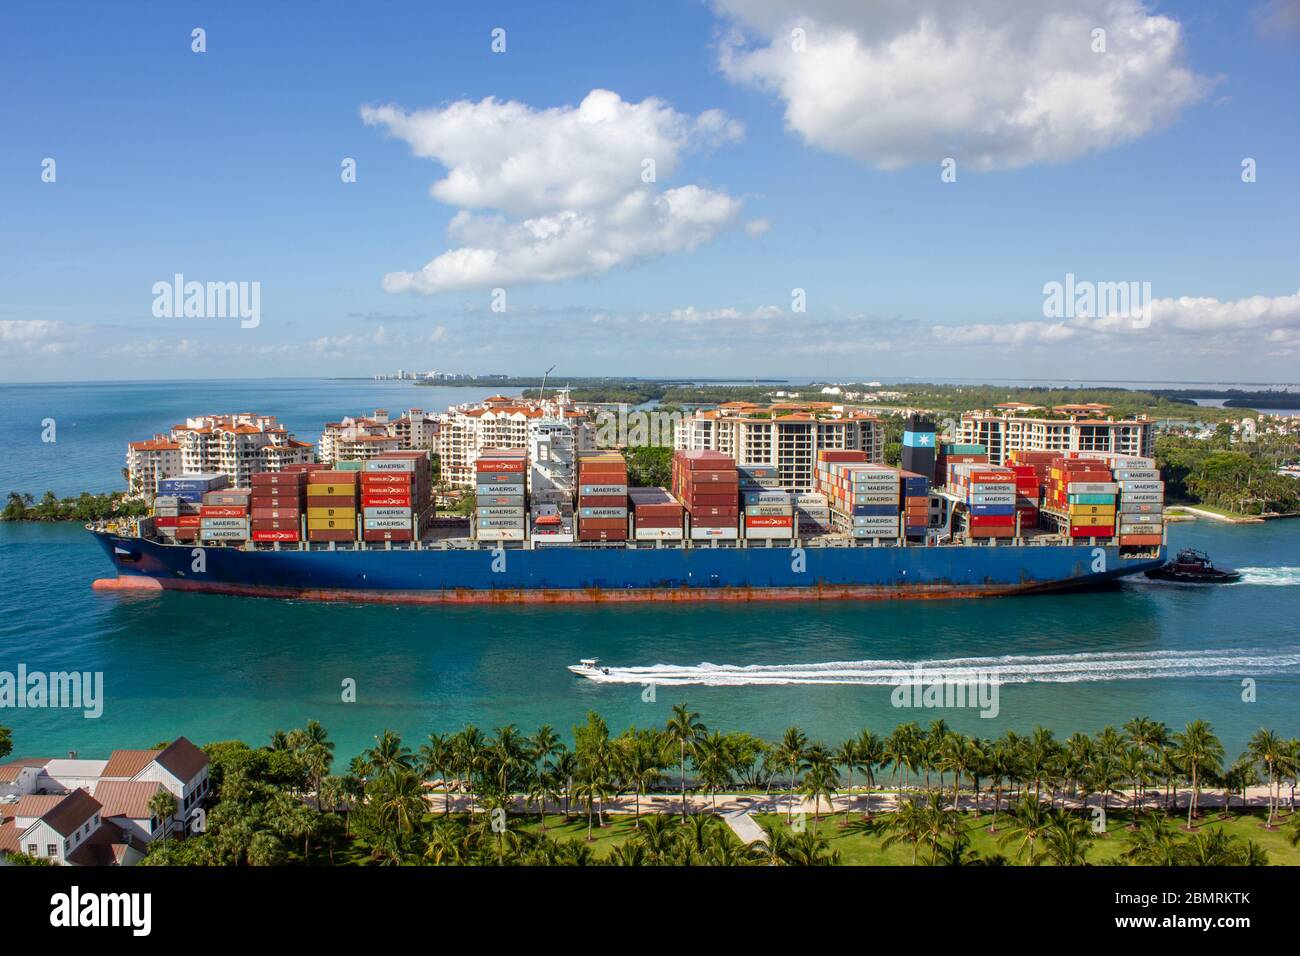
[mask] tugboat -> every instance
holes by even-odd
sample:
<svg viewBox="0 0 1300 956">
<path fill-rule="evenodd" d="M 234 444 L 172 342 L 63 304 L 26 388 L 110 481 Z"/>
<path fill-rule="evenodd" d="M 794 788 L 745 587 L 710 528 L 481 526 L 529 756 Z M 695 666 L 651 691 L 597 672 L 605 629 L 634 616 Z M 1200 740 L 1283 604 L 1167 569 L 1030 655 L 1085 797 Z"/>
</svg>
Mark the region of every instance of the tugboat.
<svg viewBox="0 0 1300 956">
<path fill-rule="evenodd" d="M 1241 580 L 1241 574 L 1235 570 L 1216 568 L 1208 555 L 1193 549 L 1182 549 L 1173 560 L 1158 568 L 1145 571 L 1145 576 L 1150 579 L 1180 583 L 1201 584 L 1212 584 L 1233 583 Z"/>
</svg>

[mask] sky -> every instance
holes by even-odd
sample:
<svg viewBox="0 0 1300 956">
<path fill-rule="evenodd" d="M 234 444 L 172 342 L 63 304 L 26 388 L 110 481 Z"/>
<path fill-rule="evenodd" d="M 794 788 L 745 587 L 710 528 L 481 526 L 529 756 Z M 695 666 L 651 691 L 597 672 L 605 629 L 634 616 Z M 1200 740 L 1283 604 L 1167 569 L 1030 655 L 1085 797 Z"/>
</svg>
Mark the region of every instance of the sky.
<svg viewBox="0 0 1300 956">
<path fill-rule="evenodd" d="M 513 374 L 774 377 L 859 381 L 893 378 L 1300 382 L 1300 0 L 1213 3 L 1112 0 L 661 0 L 656 4 L 530 2 L 9 4 L 0 23 L 0 381 L 368 376 L 402 370 Z"/>
</svg>

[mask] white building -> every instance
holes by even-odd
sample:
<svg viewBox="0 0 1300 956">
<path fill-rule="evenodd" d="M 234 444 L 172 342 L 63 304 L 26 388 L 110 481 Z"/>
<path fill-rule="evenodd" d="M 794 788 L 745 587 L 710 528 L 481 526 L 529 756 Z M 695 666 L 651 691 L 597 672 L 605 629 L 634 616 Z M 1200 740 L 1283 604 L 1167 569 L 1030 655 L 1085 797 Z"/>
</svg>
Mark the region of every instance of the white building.
<svg viewBox="0 0 1300 956">
<path fill-rule="evenodd" d="M 345 417 L 341 421 L 326 423 L 319 442 L 319 460 L 329 464 L 351 460 L 369 460 L 387 451 L 408 450 L 436 450 L 440 424 L 438 416 L 413 408 L 396 418 L 390 418 L 386 409 L 378 409 L 369 417 Z"/>
<path fill-rule="evenodd" d="M 678 449 L 713 450 L 732 456 L 739 464 L 763 464 L 775 466 L 784 488 L 791 491 L 808 492 L 815 490 L 814 470 L 818 452 L 823 449 L 848 449 L 865 451 L 870 462 L 883 463 L 885 428 L 879 420 L 862 412 L 845 410 L 843 406 L 823 402 L 785 403 L 767 406 L 746 402 L 728 402 L 713 409 L 685 417 L 677 431 L 675 444 Z"/>
<path fill-rule="evenodd" d="M 1127 419 L 1115 419 L 1105 415 L 1110 405 L 1061 405 L 1042 415 L 1024 414 L 1033 407 L 1017 403 L 1009 403 L 995 410 L 970 412 L 962 414 L 955 441 L 962 443 L 986 445 L 990 464 L 1004 465 L 1009 452 L 1016 450 L 1053 451 L 1099 451 L 1147 457 L 1154 456 L 1156 422 L 1143 416 Z"/>
<path fill-rule="evenodd" d="M 148 843 L 162 835 L 188 831 L 193 812 L 210 789 L 208 755 L 182 736 L 162 750 L 114 750 L 108 759 L 46 758 L 16 760 L 0 766 L 0 852 L 26 854 L 69 865 L 130 865 L 140 860 Z M 164 789 L 176 800 L 176 815 L 158 820 L 150 810 L 150 801 Z"/>
<path fill-rule="evenodd" d="M 232 486 L 247 486 L 253 472 L 278 471 L 287 464 L 311 462 L 312 444 L 295 440 L 272 416 L 241 413 L 233 415 L 211 415 L 188 418 L 184 424 L 174 425 L 168 437 L 159 435 L 147 441 L 129 443 L 127 453 L 128 485 L 133 493 L 155 493 L 159 479 L 187 474 L 219 472 L 227 475 Z"/>
<path fill-rule="evenodd" d="M 480 450 L 484 448 L 505 448 L 526 449 L 530 448 L 530 424 L 546 420 L 572 423 L 577 448 L 581 450 L 594 447 L 594 430 L 583 414 L 563 399 L 542 402 L 507 398 L 498 394 L 477 405 L 464 405 L 451 408 L 442 418 L 438 444 L 442 481 L 454 487 L 472 488 L 474 484 L 474 470 Z"/>
</svg>

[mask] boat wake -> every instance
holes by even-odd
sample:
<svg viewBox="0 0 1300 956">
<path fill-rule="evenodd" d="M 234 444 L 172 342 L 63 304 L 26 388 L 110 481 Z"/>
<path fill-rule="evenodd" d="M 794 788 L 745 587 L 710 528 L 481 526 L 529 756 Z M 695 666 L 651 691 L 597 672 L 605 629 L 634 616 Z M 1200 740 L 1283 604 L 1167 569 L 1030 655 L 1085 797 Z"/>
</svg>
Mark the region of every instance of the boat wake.
<svg viewBox="0 0 1300 956">
<path fill-rule="evenodd" d="M 1291 586 L 1300 585 L 1300 567 L 1247 567 L 1238 569 L 1243 576 L 1239 584 L 1249 584 L 1273 586 Z"/>
<path fill-rule="evenodd" d="M 1255 676 L 1270 674 L 1300 674 L 1300 646 L 1281 649 L 1230 648 L 1218 650 L 1093 653 L 960 658 L 921 661 L 873 660 L 780 665 L 657 665 L 641 667 L 613 667 L 589 678 L 596 683 L 723 686 L 836 685 L 896 685 L 915 678 L 915 668 L 920 667 L 922 681 L 996 679 L 1001 683 L 1070 683 L 1092 681 L 1136 680 L 1175 677 Z"/>
</svg>

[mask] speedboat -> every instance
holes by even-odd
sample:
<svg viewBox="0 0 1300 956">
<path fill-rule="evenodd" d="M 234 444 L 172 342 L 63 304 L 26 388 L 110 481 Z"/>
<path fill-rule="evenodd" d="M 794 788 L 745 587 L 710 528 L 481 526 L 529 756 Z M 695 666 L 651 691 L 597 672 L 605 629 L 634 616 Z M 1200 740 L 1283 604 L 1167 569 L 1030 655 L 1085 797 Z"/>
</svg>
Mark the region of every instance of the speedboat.
<svg viewBox="0 0 1300 956">
<path fill-rule="evenodd" d="M 608 675 L 610 672 L 608 667 L 600 666 L 598 658 L 584 658 L 577 664 L 568 666 L 568 670 L 577 676 L 590 678 L 601 675 Z"/>
<path fill-rule="evenodd" d="M 1205 584 L 1234 583 L 1241 579 L 1241 574 L 1233 569 L 1215 567 L 1208 555 L 1194 549 L 1184 549 L 1179 552 L 1173 560 L 1160 567 L 1146 571 L 1145 576 L 1150 579 L 1180 583 Z"/>
</svg>

